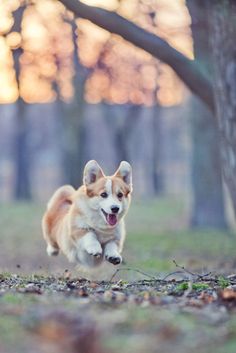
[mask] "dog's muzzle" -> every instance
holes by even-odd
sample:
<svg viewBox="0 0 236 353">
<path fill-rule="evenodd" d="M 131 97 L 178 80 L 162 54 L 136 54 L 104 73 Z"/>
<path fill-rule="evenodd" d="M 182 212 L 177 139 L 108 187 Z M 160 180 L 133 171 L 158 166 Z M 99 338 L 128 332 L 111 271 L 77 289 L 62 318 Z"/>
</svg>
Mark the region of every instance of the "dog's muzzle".
<svg viewBox="0 0 236 353">
<path fill-rule="evenodd" d="M 118 210 L 116 212 L 112 213 L 109 213 L 105 212 L 102 208 L 102 211 L 108 224 L 111 226 L 115 226 L 116 225 L 118 221 L 117 216 L 115 213 L 116 213 L 120 210 L 119 209 L 117 206 L 116 208 L 118 208 Z"/>
</svg>

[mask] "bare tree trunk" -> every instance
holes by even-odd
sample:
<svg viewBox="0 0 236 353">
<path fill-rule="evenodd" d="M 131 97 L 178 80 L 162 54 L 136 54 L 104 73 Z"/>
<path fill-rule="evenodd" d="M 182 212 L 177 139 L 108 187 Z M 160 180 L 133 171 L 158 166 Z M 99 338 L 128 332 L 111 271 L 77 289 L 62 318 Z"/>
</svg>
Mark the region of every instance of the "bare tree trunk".
<svg viewBox="0 0 236 353">
<path fill-rule="evenodd" d="M 162 142 L 161 144 L 162 137 L 161 126 L 160 111 L 159 107 L 155 104 L 152 108 L 153 113 L 152 120 L 153 125 L 152 123 L 153 130 L 152 128 L 153 140 L 153 184 L 155 195 L 160 195 L 163 193 L 164 189 L 164 180 L 162 168 L 162 157 L 161 159 L 162 151 Z"/>
<path fill-rule="evenodd" d="M 29 159 L 28 136 L 28 123 L 26 117 L 26 104 L 20 97 L 16 103 L 16 124 L 15 147 L 14 157 L 15 161 L 15 184 L 14 195 L 16 199 L 21 200 L 27 200 L 31 199 L 30 181 L 29 164 Z"/>
<path fill-rule="evenodd" d="M 74 96 L 72 100 L 69 104 L 65 104 L 65 114 L 63 123 L 64 127 L 64 133 L 65 137 L 63 142 L 64 156 L 64 167 L 65 175 L 64 177 L 67 182 L 77 188 L 82 182 L 83 170 L 86 159 L 86 133 L 84 117 L 86 106 L 84 98 L 85 83 L 88 76 L 88 69 L 82 66 L 79 60 L 78 54 L 77 35 L 76 36 L 77 28 L 76 24 L 73 20 L 71 23 L 72 27 L 74 50 L 73 59 L 75 74 L 73 82 L 74 88 Z"/>
<path fill-rule="evenodd" d="M 82 181 L 83 170 L 85 162 L 86 156 L 86 134 L 84 117 L 85 107 L 85 103 L 83 95 L 85 82 L 83 81 L 76 80 L 75 87 L 75 95 L 72 102 L 65 107 L 66 113 L 64 119 L 64 132 L 65 136 L 63 144 L 64 146 L 64 164 L 65 178 L 68 183 L 72 185 L 76 188 L 81 185 Z"/>
<path fill-rule="evenodd" d="M 16 103 L 16 121 L 15 148 L 14 155 L 15 163 L 14 161 L 15 169 L 15 180 L 14 195 L 16 199 L 21 200 L 29 200 L 31 197 L 30 184 L 29 151 L 27 144 L 28 136 L 28 126 L 26 114 L 26 104 L 20 96 Z M 19 60 L 22 53 L 22 48 L 20 47 L 13 50 L 13 59 L 17 85 L 19 91 L 20 85 L 20 62 Z M 21 32 L 21 25 L 24 11 L 25 7 L 21 6 L 13 13 L 14 19 L 14 24 L 12 28 L 12 32 Z"/>
<path fill-rule="evenodd" d="M 235 44 L 236 32 L 236 2 L 233 0 L 216 0 L 212 1 L 208 0 L 208 14 L 210 21 L 210 34 L 213 57 L 213 61 L 215 72 L 215 77 L 214 92 L 218 118 L 221 141 L 221 151 L 224 177 L 228 187 L 233 204 L 235 216 L 236 216 L 236 48 Z"/>
<path fill-rule="evenodd" d="M 218 132 L 215 126 L 212 124 L 211 113 L 198 98 L 194 97 L 192 99 L 192 114 L 191 121 L 192 143 L 193 147 L 192 156 L 192 166 L 191 170 L 192 174 L 193 202 L 191 220 L 191 226 L 194 228 L 219 228 L 223 229 L 227 227 L 225 218 L 223 192 L 221 172 L 221 167 L 219 149 L 219 139 Z"/>
<path fill-rule="evenodd" d="M 222 182 L 220 156 L 218 131 L 216 121 L 212 116 L 213 113 L 196 97 L 192 97 L 191 129 L 193 150 L 192 157 L 192 175 L 193 203 L 191 221 L 191 226 L 195 228 L 197 227 L 207 228 L 211 227 L 216 228 L 226 228 L 226 224 L 224 208 L 223 187 Z M 192 20 L 192 32 L 194 43 L 194 48 L 195 60 L 199 61 L 199 66 L 205 75 L 209 77 L 211 72 L 210 63 L 209 28 L 208 19 L 206 15 L 207 11 L 206 3 L 204 3 L 200 0 L 188 0 L 187 4 Z"/>
</svg>

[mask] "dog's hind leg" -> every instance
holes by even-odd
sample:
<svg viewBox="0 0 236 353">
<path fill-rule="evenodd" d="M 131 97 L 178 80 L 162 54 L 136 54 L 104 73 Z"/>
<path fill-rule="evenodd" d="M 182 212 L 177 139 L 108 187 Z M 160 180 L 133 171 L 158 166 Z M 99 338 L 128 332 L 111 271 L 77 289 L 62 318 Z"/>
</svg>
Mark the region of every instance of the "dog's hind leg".
<svg viewBox="0 0 236 353">
<path fill-rule="evenodd" d="M 59 253 L 59 248 L 57 247 L 52 246 L 49 242 L 47 245 L 47 249 L 46 250 L 48 255 L 51 256 L 57 256 Z"/>
<path fill-rule="evenodd" d="M 48 233 L 48 228 L 47 223 L 45 218 L 43 218 L 42 225 L 43 235 L 45 240 L 47 244 L 47 246 L 46 250 L 48 255 L 51 256 L 55 256 L 59 254 L 59 249 L 58 244 L 54 241 L 53 240 L 50 236 L 49 231 Z"/>
<path fill-rule="evenodd" d="M 48 202 L 47 209 L 43 217 L 42 221 L 42 225 L 43 235 L 45 240 L 47 244 L 47 252 L 49 256 L 53 256 L 58 255 L 59 251 L 59 244 L 58 246 L 55 230 L 58 224 L 58 220 L 64 216 L 68 211 L 72 203 L 71 198 L 75 190 L 72 186 L 66 185 L 60 188 L 56 191 Z"/>
</svg>

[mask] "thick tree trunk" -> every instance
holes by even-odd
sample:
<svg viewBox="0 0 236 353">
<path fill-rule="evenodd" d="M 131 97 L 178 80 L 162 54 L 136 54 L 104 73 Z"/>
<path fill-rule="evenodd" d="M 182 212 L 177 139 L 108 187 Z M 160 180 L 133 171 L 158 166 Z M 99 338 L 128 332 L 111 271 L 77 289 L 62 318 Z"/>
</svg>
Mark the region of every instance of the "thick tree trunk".
<svg viewBox="0 0 236 353">
<path fill-rule="evenodd" d="M 191 170 L 192 176 L 193 200 L 191 220 L 191 226 L 194 228 L 227 228 L 226 224 L 224 208 L 224 203 L 221 170 L 221 165 L 219 155 L 219 139 L 218 132 L 215 126 L 212 122 L 211 113 L 199 99 L 193 96 L 192 101 L 191 132 L 192 132 L 192 144 L 193 148 L 192 155 L 192 166 Z"/>
<path fill-rule="evenodd" d="M 235 44 L 236 32 L 236 4 L 235 0 L 216 0 L 212 1 L 208 0 L 208 11 L 210 22 L 210 34 L 213 57 L 213 61 L 215 72 L 215 77 L 214 92 L 218 118 L 221 141 L 221 151 L 224 177 L 232 199 L 235 215 L 236 217 L 236 48 Z"/>
<path fill-rule="evenodd" d="M 202 101 L 196 97 L 192 97 L 191 129 L 193 150 L 192 157 L 192 175 L 193 203 L 191 221 L 191 226 L 195 228 L 199 227 L 206 228 L 212 227 L 217 228 L 226 228 L 226 223 L 224 209 L 223 187 L 222 182 L 219 143 L 219 138 L 216 119 L 213 119 L 212 114 Z M 191 26 L 194 43 L 194 51 L 195 59 L 198 63 L 203 73 L 209 76 L 211 72 L 210 63 L 209 26 L 208 19 L 206 15 L 207 11 L 207 6 L 200 0 L 188 0 L 187 5 L 191 16 L 192 22 Z"/>
</svg>

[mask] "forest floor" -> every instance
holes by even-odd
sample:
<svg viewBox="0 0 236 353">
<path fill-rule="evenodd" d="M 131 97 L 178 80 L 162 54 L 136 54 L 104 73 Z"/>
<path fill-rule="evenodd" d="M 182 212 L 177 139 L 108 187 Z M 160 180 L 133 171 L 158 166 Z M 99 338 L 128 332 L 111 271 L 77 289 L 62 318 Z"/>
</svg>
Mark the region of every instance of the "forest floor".
<svg viewBox="0 0 236 353">
<path fill-rule="evenodd" d="M 234 353 L 236 349 L 236 256 L 235 252 L 236 236 L 235 232 L 193 232 L 187 230 L 187 214 L 184 205 L 175 200 L 162 199 L 144 204 L 134 204 L 127 219 L 128 234 L 124 254 L 125 263 L 118 268 L 108 265 L 98 271 L 90 274 L 90 280 L 83 278 L 89 276 L 70 266 L 62 256 L 55 259 L 47 258 L 45 254 L 45 247 L 40 232 L 40 221 L 43 210 L 41 206 L 22 204 L 0 206 L 0 353 L 43 353 L 65 352 L 70 353 L 129 353 L 133 352 L 168 353 L 172 351 L 182 353 L 212 353 Z"/>
</svg>

